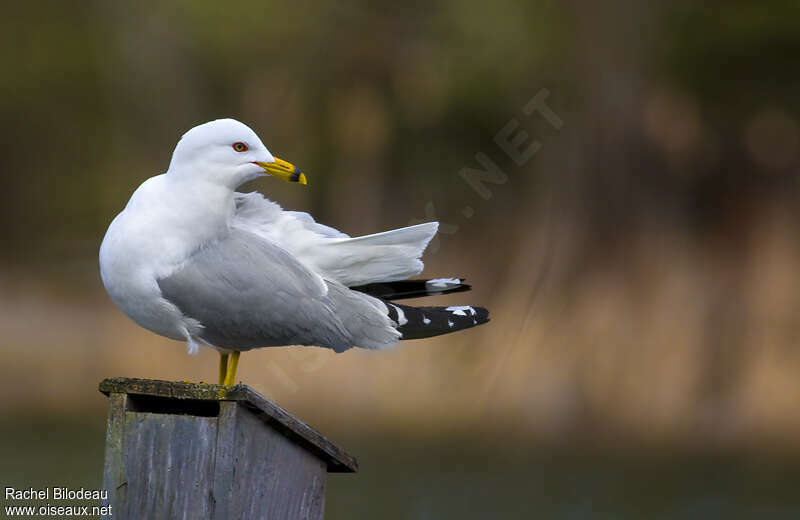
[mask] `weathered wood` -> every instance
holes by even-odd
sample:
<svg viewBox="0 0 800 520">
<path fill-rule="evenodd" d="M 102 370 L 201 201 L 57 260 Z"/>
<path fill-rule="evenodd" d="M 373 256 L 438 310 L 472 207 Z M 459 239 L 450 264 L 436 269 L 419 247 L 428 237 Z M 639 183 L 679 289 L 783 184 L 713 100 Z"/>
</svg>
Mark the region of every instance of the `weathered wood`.
<svg viewBox="0 0 800 520">
<path fill-rule="evenodd" d="M 326 466 L 323 460 L 303 448 L 299 444 L 280 442 L 282 434 L 274 429 L 259 427 L 260 419 L 248 410 L 236 406 L 233 412 L 234 417 L 228 423 L 233 431 L 232 458 L 235 462 L 235 478 L 226 478 L 230 485 L 228 493 L 230 500 L 229 514 L 234 518 L 286 518 L 299 519 L 322 518 L 324 507 L 324 497 Z M 217 477 L 221 482 L 224 476 L 218 473 Z"/>
<path fill-rule="evenodd" d="M 250 408 L 267 422 L 309 450 L 316 453 L 328 463 L 328 472 L 358 472 L 358 464 L 356 459 L 331 442 L 318 432 L 284 410 L 274 403 L 268 400 L 246 385 L 241 384 L 231 387 L 218 385 L 151 380 L 131 378 L 110 378 L 102 381 L 98 387 L 103 394 L 121 393 L 135 395 L 145 395 L 175 399 L 184 399 L 198 401 L 237 401 Z"/>
<path fill-rule="evenodd" d="M 129 413 L 126 418 L 124 439 L 125 447 L 125 466 L 128 500 L 118 513 L 124 518 L 211 518 L 213 507 L 211 488 L 213 483 L 217 429 L 217 418 L 143 413 Z"/>
<path fill-rule="evenodd" d="M 109 397 L 109 409 L 106 438 L 106 452 L 104 466 L 104 487 L 109 493 L 108 500 L 103 502 L 103 507 L 112 504 L 127 503 L 127 483 L 124 473 L 124 437 L 125 416 L 127 405 L 127 395 L 123 393 L 111 393 Z"/>
<path fill-rule="evenodd" d="M 216 519 L 280 518 L 321 519 L 323 515 L 326 472 L 356 472 L 358 467 L 354 459 L 314 430 L 245 385 L 230 387 L 213 385 L 116 378 L 100 382 L 100 391 L 109 396 L 110 403 L 104 472 L 104 488 L 108 490 L 114 518 L 169 518 Z"/>
</svg>

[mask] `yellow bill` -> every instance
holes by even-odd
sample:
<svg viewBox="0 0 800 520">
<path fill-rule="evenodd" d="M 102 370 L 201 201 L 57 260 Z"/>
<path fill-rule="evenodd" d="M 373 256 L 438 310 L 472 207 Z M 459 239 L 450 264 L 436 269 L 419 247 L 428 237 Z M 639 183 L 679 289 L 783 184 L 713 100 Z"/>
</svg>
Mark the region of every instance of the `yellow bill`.
<svg viewBox="0 0 800 520">
<path fill-rule="evenodd" d="M 279 178 L 288 182 L 297 182 L 306 186 L 307 182 L 305 174 L 298 168 L 292 164 L 279 158 L 275 157 L 273 162 L 262 162 L 256 161 L 256 164 L 262 167 L 267 174 Z"/>
</svg>

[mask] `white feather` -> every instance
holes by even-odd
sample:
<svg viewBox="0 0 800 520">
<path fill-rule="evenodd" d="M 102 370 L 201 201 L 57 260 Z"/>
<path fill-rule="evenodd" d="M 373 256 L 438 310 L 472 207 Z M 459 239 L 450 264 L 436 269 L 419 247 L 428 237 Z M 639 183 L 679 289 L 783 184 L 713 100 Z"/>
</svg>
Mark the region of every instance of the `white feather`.
<svg viewBox="0 0 800 520">
<path fill-rule="evenodd" d="M 244 194 L 236 193 L 236 213 L 234 217 L 235 224 L 261 236 L 282 247 L 293 255 L 307 267 L 325 279 L 337 281 L 347 286 L 402 280 L 421 272 L 424 266 L 420 259 L 425 248 L 438 230 L 438 222 L 432 222 L 364 236 L 352 238 L 330 227 L 317 223 L 306 213 L 285 211 L 277 204 L 264 198 L 259 192 Z"/>
<path fill-rule="evenodd" d="M 398 318 L 398 326 L 402 326 L 408 323 L 408 319 L 407 319 L 403 310 L 395 305 L 391 306 L 396 310 Z"/>
</svg>

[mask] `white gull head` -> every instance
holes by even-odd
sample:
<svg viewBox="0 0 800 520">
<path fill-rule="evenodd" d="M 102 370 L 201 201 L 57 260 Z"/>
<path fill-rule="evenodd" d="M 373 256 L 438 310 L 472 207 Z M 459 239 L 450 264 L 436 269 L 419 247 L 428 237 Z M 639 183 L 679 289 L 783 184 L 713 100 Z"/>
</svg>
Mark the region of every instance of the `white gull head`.
<svg viewBox="0 0 800 520">
<path fill-rule="evenodd" d="M 274 163 L 275 159 L 254 131 L 246 125 L 233 119 L 218 119 L 195 127 L 186 132 L 175 147 L 167 173 L 170 177 L 207 181 L 234 189 L 245 182 L 266 174 L 264 166 L 258 164 Z"/>
</svg>

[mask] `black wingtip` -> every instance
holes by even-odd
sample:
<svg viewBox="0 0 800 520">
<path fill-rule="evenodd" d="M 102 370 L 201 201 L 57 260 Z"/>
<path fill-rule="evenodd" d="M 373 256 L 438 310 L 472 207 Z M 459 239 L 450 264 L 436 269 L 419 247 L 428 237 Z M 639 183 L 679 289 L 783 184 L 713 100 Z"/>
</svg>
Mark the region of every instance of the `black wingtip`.
<svg viewBox="0 0 800 520">
<path fill-rule="evenodd" d="M 440 278 L 438 279 L 422 279 L 375 283 L 351 287 L 351 289 L 368 294 L 372 296 L 386 300 L 395 300 L 433 296 L 463 292 L 471 290 L 471 285 L 465 284 L 465 278 Z"/>
<path fill-rule="evenodd" d="M 451 333 L 481 325 L 489 321 L 489 312 L 486 308 L 474 306 L 424 307 L 414 307 L 387 302 L 390 318 L 399 324 L 397 328 L 403 335 L 402 340 L 421 339 Z"/>
</svg>

